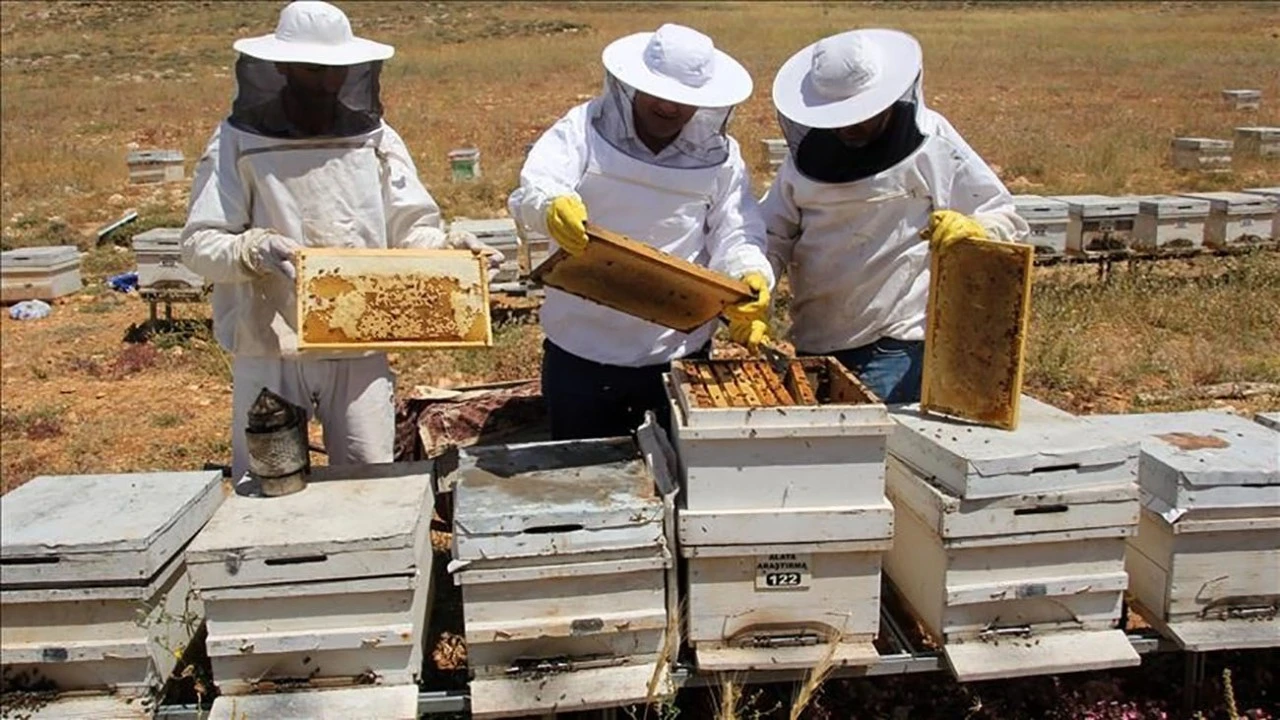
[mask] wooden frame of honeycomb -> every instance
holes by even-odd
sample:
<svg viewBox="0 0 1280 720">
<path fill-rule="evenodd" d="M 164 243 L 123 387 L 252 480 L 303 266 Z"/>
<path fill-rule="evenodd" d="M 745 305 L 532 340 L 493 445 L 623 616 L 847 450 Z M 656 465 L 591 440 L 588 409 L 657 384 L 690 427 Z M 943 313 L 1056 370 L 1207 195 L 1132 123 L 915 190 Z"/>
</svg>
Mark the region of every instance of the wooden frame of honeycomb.
<svg viewBox="0 0 1280 720">
<path fill-rule="evenodd" d="M 673 378 L 691 408 L 746 408 L 812 406 L 828 404 L 862 404 L 879 402 L 875 395 L 835 359 L 826 357 L 792 359 L 785 376 L 780 377 L 767 360 L 737 359 L 701 361 L 684 360 L 673 363 Z"/>
</svg>

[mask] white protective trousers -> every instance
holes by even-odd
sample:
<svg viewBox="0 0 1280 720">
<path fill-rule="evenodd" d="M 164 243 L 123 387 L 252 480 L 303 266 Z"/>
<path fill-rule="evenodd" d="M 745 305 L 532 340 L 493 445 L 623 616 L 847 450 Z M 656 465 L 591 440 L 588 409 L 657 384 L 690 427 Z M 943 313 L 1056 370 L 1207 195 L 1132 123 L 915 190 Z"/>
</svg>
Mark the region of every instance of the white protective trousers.
<svg viewBox="0 0 1280 720">
<path fill-rule="evenodd" d="M 920 237 L 933 210 L 954 210 L 973 216 L 993 240 L 1022 241 L 1029 229 L 1016 212 L 1010 194 L 994 173 L 941 115 L 922 108 L 916 118 L 925 139 L 916 151 L 895 166 L 876 175 L 849 183 L 820 183 L 801 175 L 789 154 L 761 204 L 769 239 L 769 258 L 779 276 L 788 273 L 792 294 L 790 339 L 798 351 L 820 354 L 865 346 L 884 337 L 907 341 L 923 340 L 930 275 L 928 242 Z"/>
<path fill-rule="evenodd" d="M 232 443 L 233 455 L 233 478 L 241 478 L 248 469 L 247 445 L 244 434 L 248 411 L 264 387 L 306 410 L 309 419 L 315 416 L 322 423 L 324 442 L 330 465 L 393 462 L 395 429 L 394 408 L 394 378 L 384 355 L 379 354 L 355 359 L 329 360 L 309 360 L 296 358 L 236 357 L 233 364 Z"/>
<path fill-rule="evenodd" d="M 587 104 L 573 109 L 537 141 L 521 173 L 521 184 L 508 201 L 513 216 L 527 228 L 546 234 L 545 215 L 552 198 L 564 194 L 578 194 L 586 204 L 589 221 L 648 244 L 660 250 L 736 278 L 752 271 L 761 272 L 772 286 L 772 272 L 764 253 L 763 229 L 756 200 L 751 196 L 748 176 L 736 144 L 731 139 L 729 159 L 720 165 L 693 169 L 660 167 L 628 156 L 605 141 L 590 123 Z M 629 367 L 658 365 L 700 350 L 711 338 L 717 327 L 715 321 L 690 333 L 677 332 L 548 287 L 541 311 L 541 324 L 549 341 L 574 355 L 602 364 Z"/>
</svg>

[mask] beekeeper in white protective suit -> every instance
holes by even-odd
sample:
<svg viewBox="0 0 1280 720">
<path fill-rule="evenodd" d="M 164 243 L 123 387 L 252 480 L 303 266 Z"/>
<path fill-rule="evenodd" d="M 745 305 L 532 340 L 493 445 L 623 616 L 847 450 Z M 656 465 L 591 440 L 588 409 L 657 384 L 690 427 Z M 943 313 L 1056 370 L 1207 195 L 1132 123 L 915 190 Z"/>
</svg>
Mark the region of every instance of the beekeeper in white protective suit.
<svg viewBox="0 0 1280 720">
<path fill-rule="evenodd" d="M 764 253 L 764 231 L 738 144 L 725 131 L 733 108 L 751 95 L 752 82 L 745 69 L 700 32 L 668 23 L 654 32 L 637 33 L 614 41 L 602 51 L 606 85 L 602 94 L 568 112 L 535 143 L 522 170 L 519 187 L 509 199 L 510 214 L 528 230 L 547 234 L 568 253 L 582 253 L 588 242 L 583 223 L 589 221 L 695 263 L 743 280 L 757 292 L 757 299 L 728 309 L 731 336 L 748 347 L 762 342 L 773 275 Z M 552 289 L 547 289 L 540 317 L 545 335 L 541 388 L 548 404 L 553 437 L 563 439 L 624 435 L 633 432 L 649 409 L 666 425 L 669 412 L 661 377 L 674 359 L 707 355 L 716 326 L 713 322 L 686 335 Z"/>
<path fill-rule="evenodd" d="M 188 219 L 182 234 L 183 262 L 213 283 L 214 334 L 233 357 L 232 470 L 238 478 L 249 464 L 244 433 L 248 409 L 263 386 L 315 414 L 322 423 L 330 464 L 391 462 L 394 436 L 393 377 L 385 355 L 378 353 L 297 353 L 293 256 L 300 247 L 418 248 L 470 248 L 500 262 L 500 255 L 468 234 L 442 233 L 439 208 L 417 177 L 415 166 L 400 136 L 383 121 L 378 85 L 381 66 L 394 52 L 390 46 L 355 37 L 344 13 L 328 3 L 299 1 L 284 7 L 274 34 L 236 41 L 236 93 L 230 114 L 215 131 L 196 170 Z"/>
<path fill-rule="evenodd" d="M 773 84 L 773 99 L 790 152 L 761 204 L 769 236 L 769 257 L 778 276 L 788 271 L 793 295 L 791 338 L 799 354 L 833 354 L 886 402 L 911 402 L 919 400 L 931 246 L 968 236 L 1010 241 L 1024 239 L 1028 227 L 1016 214 L 1010 194 L 994 173 L 941 115 L 926 108 L 922 91 L 922 52 L 912 36 L 893 30 L 865 29 L 828 37 L 794 54 L 780 69 Z"/>
</svg>

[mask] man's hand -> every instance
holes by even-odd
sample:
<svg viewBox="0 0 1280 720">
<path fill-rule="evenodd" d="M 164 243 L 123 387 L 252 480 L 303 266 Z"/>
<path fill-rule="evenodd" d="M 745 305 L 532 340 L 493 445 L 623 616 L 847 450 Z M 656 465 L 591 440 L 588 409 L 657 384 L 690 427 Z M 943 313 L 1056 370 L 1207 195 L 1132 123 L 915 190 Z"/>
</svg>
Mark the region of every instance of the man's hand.
<svg viewBox="0 0 1280 720">
<path fill-rule="evenodd" d="M 490 280 L 494 279 L 500 271 L 500 267 L 505 258 L 504 254 L 495 248 L 481 241 L 473 234 L 464 230 L 451 230 L 446 236 L 446 243 L 449 248 L 470 250 L 473 254 L 486 256 L 488 264 L 488 275 Z"/>
<path fill-rule="evenodd" d="M 929 241 L 931 250 L 936 251 L 958 240 L 967 238 L 978 239 L 988 239 L 985 229 L 974 219 L 960 212 L 949 210 L 941 210 L 931 213 L 928 227 L 921 233 L 922 238 Z"/>
<path fill-rule="evenodd" d="M 574 195 L 563 195 L 554 198 L 547 212 L 546 222 L 549 233 L 559 246 L 571 255 L 581 254 L 585 249 L 588 242 L 585 227 L 587 220 L 587 210 L 585 204 Z"/>
<path fill-rule="evenodd" d="M 752 352 L 758 352 L 760 345 L 768 340 L 768 326 L 766 320 L 770 304 L 770 294 L 767 281 L 761 273 L 749 272 L 742 277 L 742 281 L 755 292 L 755 298 L 725 309 L 725 315 L 730 320 L 729 327 L 730 335 L 733 341 L 748 348 Z"/>
<path fill-rule="evenodd" d="M 271 273 L 282 275 L 292 281 L 297 277 L 294 262 L 296 252 L 302 248 L 301 244 L 287 237 L 268 231 L 262 231 L 252 237 L 244 255 L 244 262 L 252 272 L 260 275 Z"/>
</svg>

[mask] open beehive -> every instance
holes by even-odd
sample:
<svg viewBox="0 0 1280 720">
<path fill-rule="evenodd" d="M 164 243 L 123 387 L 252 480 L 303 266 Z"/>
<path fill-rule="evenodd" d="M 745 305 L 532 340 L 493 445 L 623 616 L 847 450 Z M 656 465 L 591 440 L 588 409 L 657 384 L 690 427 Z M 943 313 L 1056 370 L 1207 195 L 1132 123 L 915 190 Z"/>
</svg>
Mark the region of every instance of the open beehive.
<svg viewBox="0 0 1280 720">
<path fill-rule="evenodd" d="M 924 410 L 1006 429 L 1017 428 L 1030 300 L 1034 254 L 1031 246 L 983 240 L 966 239 L 932 252 L 923 370 L 921 406 Z"/>
<path fill-rule="evenodd" d="M 690 332 L 717 318 L 727 307 L 753 297 L 753 293 L 747 285 L 643 243 L 589 224 L 586 231 L 590 240 L 581 255 L 571 255 L 560 249 L 533 271 L 531 277 L 535 282 L 674 330 Z"/>
<path fill-rule="evenodd" d="M 766 362 L 753 360 L 677 361 L 667 380 L 685 500 L 677 524 L 686 571 L 689 640 L 701 670 L 810 667 L 828 657 L 834 665 L 867 665 L 879 660 L 872 643 L 879 627 L 880 559 L 893 534 L 893 511 L 884 496 L 885 437 L 893 427 L 882 402 L 832 357 L 794 360 L 782 378 Z"/>
<path fill-rule="evenodd" d="M 296 259 L 298 348 L 303 349 L 332 349 L 365 350 L 488 346 L 492 344 L 486 264 L 484 259 L 464 250 L 309 248 L 299 251 Z"/>
</svg>

